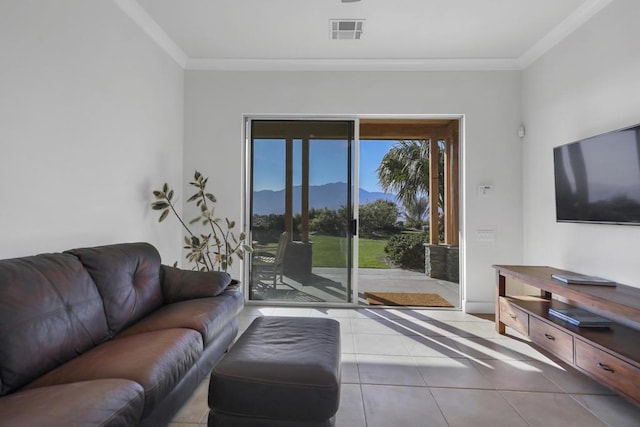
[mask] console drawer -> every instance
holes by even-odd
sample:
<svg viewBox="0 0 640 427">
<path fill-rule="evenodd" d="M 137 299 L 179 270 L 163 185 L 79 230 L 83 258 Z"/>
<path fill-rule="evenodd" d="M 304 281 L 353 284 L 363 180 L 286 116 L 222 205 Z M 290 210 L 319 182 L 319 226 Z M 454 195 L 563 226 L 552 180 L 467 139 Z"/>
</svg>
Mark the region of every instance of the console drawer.
<svg viewBox="0 0 640 427">
<path fill-rule="evenodd" d="M 533 342 L 546 349 L 560 358 L 570 363 L 574 362 L 573 345 L 573 336 L 552 325 L 532 316 L 531 315 L 529 322 L 530 337 Z"/>
<path fill-rule="evenodd" d="M 576 365 L 583 370 L 604 383 L 637 401 L 640 400 L 640 369 L 604 351 L 576 338 Z"/>
<path fill-rule="evenodd" d="M 500 321 L 521 333 L 528 336 L 529 334 L 529 314 L 517 307 L 506 298 L 500 296 L 499 304 L 500 316 Z"/>
</svg>

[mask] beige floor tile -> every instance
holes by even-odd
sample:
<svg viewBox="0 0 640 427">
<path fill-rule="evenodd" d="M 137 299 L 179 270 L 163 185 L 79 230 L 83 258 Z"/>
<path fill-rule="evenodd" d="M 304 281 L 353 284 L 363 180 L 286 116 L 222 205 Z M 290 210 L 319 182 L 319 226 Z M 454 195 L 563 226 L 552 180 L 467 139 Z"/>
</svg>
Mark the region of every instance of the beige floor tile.
<svg viewBox="0 0 640 427">
<path fill-rule="evenodd" d="M 472 360 L 474 364 L 485 377 L 490 380 L 494 388 L 498 390 L 534 391 L 556 393 L 560 393 L 562 390 L 544 376 L 539 368 L 533 366 L 526 361 L 510 360 Z"/>
<path fill-rule="evenodd" d="M 342 318 L 350 318 L 351 316 L 352 309 L 345 309 L 323 308 L 312 308 L 310 315 L 314 317 L 319 317 Z"/>
<path fill-rule="evenodd" d="M 397 334 L 396 324 L 391 320 L 380 318 L 369 319 L 367 318 L 354 318 L 350 320 L 352 332 L 355 334 L 361 333 L 368 334 Z"/>
<path fill-rule="evenodd" d="M 526 427 L 527 423 L 509 404 L 497 391 L 487 390 L 453 389 L 432 388 L 431 392 L 443 413 L 447 422 L 450 427 L 486 426 L 497 427 Z"/>
<path fill-rule="evenodd" d="M 366 427 L 367 425 L 364 413 L 364 407 L 360 384 L 343 384 L 341 387 L 341 392 L 340 405 L 336 417 L 335 427 Z"/>
<path fill-rule="evenodd" d="M 250 305 L 245 304 L 239 316 L 263 316 L 270 315 L 273 310 L 273 307 Z"/>
<path fill-rule="evenodd" d="M 584 407 L 594 414 L 601 420 L 613 427 L 637 427 L 640 423 L 640 407 L 634 405 L 620 396 L 584 395 L 573 395 L 572 397 Z"/>
<path fill-rule="evenodd" d="M 599 419 L 569 396 L 562 393 L 512 392 L 501 392 L 504 397 L 527 422 L 532 427 L 565 427 L 569 426 L 592 427 L 604 427 L 607 425 Z"/>
<path fill-rule="evenodd" d="M 420 320 L 456 321 L 471 321 L 478 320 L 477 318 L 460 310 L 440 310 L 436 309 L 430 310 L 416 309 L 408 310 L 409 317 L 402 316 L 405 318 L 412 318 Z"/>
<path fill-rule="evenodd" d="M 239 336 L 246 331 L 246 330 L 256 318 L 261 316 L 239 316 L 238 319 L 238 336 Z"/>
<path fill-rule="evenodd" d="M 426 383 L 430 387 L 469 388 L 478 389 L 492 389 L 493 385 L 491 381 L 483 375 L 470 360 L 461 358 L 435 357 L 416 357 L 415 360 L 421 374 Z"/>
<path fill-rule="evenodd" d="M 356 354 L 398 355 L 403 356 L 409 356 L 409 353 L 405 345 L 405 337 L 396 335 L 374 334 L 353 334 Z"/>
<path fill-rule="evenodd" d="M 347 384 L 351 383 L 356 384 L 360 384 L 360 380 L 357 362 L 356 356 L 355 354 L 343 353 L 341 359 L 341 384 Z"/>
<path fill-rule="evenodd" d="M 407 356 L 393 356 L 369 355 L 357 354 L 357 365 L 361 384 L 383 384 L 390 385 L 419 386 L 424 387 L 426 385 L 416 365 L 414 358 Z"/>
<path fill-rule="evenodd" d="M 456 331 L 458 336 L 476 338 L 500 338 L 501 336 L 495 329 L 494 323 L 480 320 L 482 321 L 453 321 L 441 322 L 448 331 L 452 329 Z"/>
<path fill-rule="evenodd" d="M 517 354 L 504 345 L 500 340 L 494 340 L 487 338 L 456 338 L 456 345 L 459 349 L 466 357 L 474 359 L 514 360 L 518 360 L 519 358 Z"/>
<path fill-rule="evenodd" d="M 310 317 L 313 310 L 312 308 L 307 308 L 285 307 L 274 307 L 268 316 L 273 316 L 296 317 Z"/>
<path fill-rule="evenodd" d="M 424 426 L 435 427 L 446 427 L 447 424 L 428 388 L 422 387 L 414 387 L 362 384 L 362 389 L 367 427 L 387 427 L 391 426 L 404 427 Z"/>
<path fill-rule="evenodd" d="M 438 336 L 434 337 L 412 336 L 408 336 L 403 338 L 409 355 L 420 357 L 450 357 L 457 358 L 466 356 L 457 348 L 455 339 L 448 337 Z"/>
<path fill-rule="evenodd" d="M 341 351 L 343 354 L 346 353 L 354 353 L 356 352 L 355 347 L 353 334 L 341 334 Z"/>
</svg>

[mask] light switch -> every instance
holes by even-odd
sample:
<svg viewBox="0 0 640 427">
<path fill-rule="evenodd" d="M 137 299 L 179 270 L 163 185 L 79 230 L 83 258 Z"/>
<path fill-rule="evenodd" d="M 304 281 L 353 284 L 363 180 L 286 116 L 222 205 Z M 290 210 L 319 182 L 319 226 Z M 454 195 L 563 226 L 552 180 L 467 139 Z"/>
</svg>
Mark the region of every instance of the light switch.
<svg viewBox="0 0 640 427">
<path fill-rule="evenodd" d="M 476 240 L 479 241 L 491 242 L 495 240 L 495 234 L 494 230 L 490 229 L 478 229 L 476 232 Z"/>
</svg>

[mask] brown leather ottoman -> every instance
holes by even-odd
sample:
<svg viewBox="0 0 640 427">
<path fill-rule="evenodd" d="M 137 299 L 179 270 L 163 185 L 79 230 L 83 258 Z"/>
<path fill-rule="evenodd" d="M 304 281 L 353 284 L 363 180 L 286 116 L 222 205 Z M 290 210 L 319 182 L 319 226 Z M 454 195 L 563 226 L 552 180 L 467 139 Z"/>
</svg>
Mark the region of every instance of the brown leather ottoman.
<svg viewBox="0 0 640 427">
<path fill-rule="evenodd" d="M 340 325 L 334 319 L 290 317 L 258 317 L 212 371 L 208 398 L 209 410 L 208 427 L 243 426 L 279 427 L 308 426 L 319 427 L 332 426 L 339 405 L 340 389 Z"/>
</svg>

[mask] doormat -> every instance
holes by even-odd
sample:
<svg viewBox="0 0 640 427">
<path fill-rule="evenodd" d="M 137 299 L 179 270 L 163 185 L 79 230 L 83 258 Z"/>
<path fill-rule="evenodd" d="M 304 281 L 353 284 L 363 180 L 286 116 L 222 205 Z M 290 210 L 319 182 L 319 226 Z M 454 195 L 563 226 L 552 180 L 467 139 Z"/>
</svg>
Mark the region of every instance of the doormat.
<svg viewBox="0 0 640 427">
<path fill-rule="evenodd" d="M 365 296 L 369 305 L 405 306 L 434 307 L 455 307 L 438 294 L 430 293 L 396 293 L 374 292 L 365 292 Z"/>
</svg>

